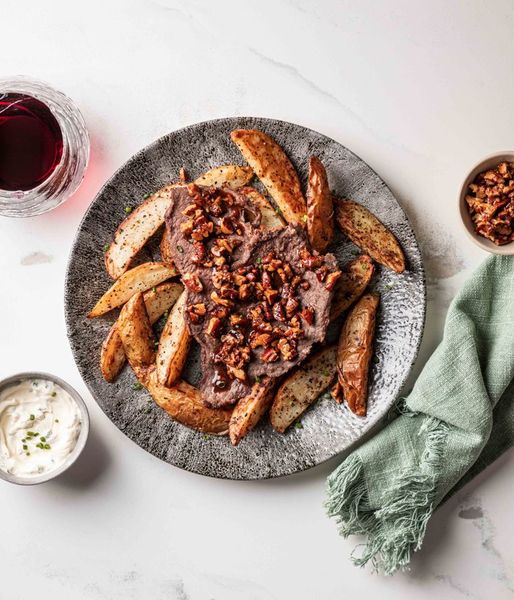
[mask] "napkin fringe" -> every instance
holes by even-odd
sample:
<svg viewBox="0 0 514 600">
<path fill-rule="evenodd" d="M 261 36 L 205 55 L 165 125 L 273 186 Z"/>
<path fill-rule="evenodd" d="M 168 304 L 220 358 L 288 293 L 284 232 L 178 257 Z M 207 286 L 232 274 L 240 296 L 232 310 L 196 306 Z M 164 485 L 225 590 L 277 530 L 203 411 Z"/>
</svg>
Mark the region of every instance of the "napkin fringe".
<svg viewBox="0 0 514 600">
<path fill-rule="evenodd" d="M 410 467 L 391 480 L 391 484 L 382 492 L 384 500 L 379 510 L 372 510 L 369 503 L 368 490 L 362 461 L 358 454 L 353 454 L 342 463 L 327 480 L 327 492 L 328 498 L 326 505 L 328 516 L 336 518 L 341 536 L 346 537 L 353 534 L 367 534 L 367 541 L 360 556 L 351 555 L 355 565 L 363 566 L 370 560 L 376 570 L 388 575 L 408 565 L 412 552 L 420 548 L 425 535 L 427 523 L 434 509 L 437 477 L 440 471 L 449 429 L 446 424 L 435 418 L 425 418 L 419 430 L 419 435 L 425 436 L 425 447 L 418 465 L 414 468 Z M 419 413 L 412 413 L 413 417 Z"/>
</svg>

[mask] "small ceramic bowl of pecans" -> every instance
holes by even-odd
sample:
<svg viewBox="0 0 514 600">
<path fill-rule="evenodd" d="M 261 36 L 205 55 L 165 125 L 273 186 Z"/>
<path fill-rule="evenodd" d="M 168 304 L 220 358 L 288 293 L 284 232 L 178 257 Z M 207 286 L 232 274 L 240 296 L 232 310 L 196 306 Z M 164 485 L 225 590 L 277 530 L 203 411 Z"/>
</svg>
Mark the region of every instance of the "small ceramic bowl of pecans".
<svg viewBox="0 0 514 600">
<path fill-rule="evenodd" d="M 474 242 L 485 250 L 497 254 L 514 255 L 514 152 L 501 152 L 487 157 L 474 166 L 462 184 L 459 201 L 460 214 L 466 230 Z"/>
</svg>

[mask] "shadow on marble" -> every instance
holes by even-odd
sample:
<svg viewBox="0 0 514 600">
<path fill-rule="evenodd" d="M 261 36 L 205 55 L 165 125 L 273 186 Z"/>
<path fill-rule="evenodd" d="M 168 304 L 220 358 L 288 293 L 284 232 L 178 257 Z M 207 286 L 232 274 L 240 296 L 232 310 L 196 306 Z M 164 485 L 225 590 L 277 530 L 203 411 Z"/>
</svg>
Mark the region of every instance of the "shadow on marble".
<svg viewBox="0 0 514 600">
<path fill-rule="evenodd" d="M 505 477 L 509 468 L 510 459 L 509 452 L 505 453 L 468 483 L 458 492 L 438 508 L 429 523 L 422 549 L 415 554 L 411 563 L 411 569 L 407 576 L 420 581 L 425 581 L 433 579 L 436 566 L 439 562 L 442 549 L 448 544 L 452 534 L 450 521 L 456 522 L 458 517 L 466 519 L 472 518 L 464 512 L 458 510 L 464 506 L 473 508 L 475 512 L 475 519 L 483 519 L 486 512 L 476 498 L 476 494 L 483 482 L 493 477 Z"/>
<path fill-rule="evenodd" d="M 53 485 L 78 490 L 92 487 L 105 477 L 111 465 L 111 459 L 110 452 L 104 441 L 99 435 L 95 427 L 91 427 L 88 440 L 82 453 L 74 464 L 63 474 L 52 482 Z"/>
</svg>

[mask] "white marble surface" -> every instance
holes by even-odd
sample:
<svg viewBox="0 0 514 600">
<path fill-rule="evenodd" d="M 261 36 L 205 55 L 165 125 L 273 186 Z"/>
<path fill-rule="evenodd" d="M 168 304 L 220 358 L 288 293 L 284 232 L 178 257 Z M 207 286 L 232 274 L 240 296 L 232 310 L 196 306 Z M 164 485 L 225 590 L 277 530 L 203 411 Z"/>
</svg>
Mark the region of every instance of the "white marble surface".
<svg viewBox="0 0 514 600">
<path fill-rule="evenodd" d="M 92 138 L 92 161 L 83 185 L 75 197 L 49 215 L 23 220 L 0 219 L 1 325 L 0 376 L 28 369 L 47 370 L 68 379 L 84 396 L 91 411 L 92 433 L 86 452 L 73 470 L 53 483 L 29 489 L 1 484 L 0 598 L 80 599 L 239 600 L 363 598 L 400 599 L 509 599 L 514 592 L 513 453 L 509 453 L 440 510 L 431 521 L 425 544 L 413 562 L 411 571 L 388 579 L 352 566 L 347 557 L 355 542 L 341 539 L 322 510 L 324 479 L 337 461 L 299 475 L 273 481 L 242 483 L 211 480 L 179 471 L 143 452 L 111 425 L 86 390 L 75 367 L 66 338 L 63 315 L 63 283 L 68 252 L 79 221 L 101 184 L 134 152 L 166 132 L 197 121 L 231 115 L 259 115 L 299 122 L 337 139 L 368 161 L 392 187 L 412 219 L 424 252 L 429 281 L 429 307 L 425 337 L 415 373 L 437 343 L 448 303 L 470 269 L 486 256 L 465 238 L 456 213 L 456 191 L 467 167 L 484 154 L 513 147 L 514 116 L 514 6 L 509 0 L 483 1 L 278 1 L 92 0 L 87 2 L 2 0 L 2 75 L 25 73 L 47 80 L 73 97 L 84 113 Z"/>
</svg>

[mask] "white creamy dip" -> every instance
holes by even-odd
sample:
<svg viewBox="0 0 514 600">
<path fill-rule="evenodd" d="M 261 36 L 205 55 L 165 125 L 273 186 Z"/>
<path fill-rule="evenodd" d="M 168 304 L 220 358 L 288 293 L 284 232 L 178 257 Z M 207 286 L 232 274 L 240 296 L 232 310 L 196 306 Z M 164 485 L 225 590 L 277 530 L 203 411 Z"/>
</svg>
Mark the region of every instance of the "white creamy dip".
<svg viewBox="0 0 514 600">
<path fill-rule="evenodd" d="M 9 386 L 0 392 L 0 469 L 15 476 L 29 477 L 48 473 L 60 467 L 75 447 L 81 428 L 81 415 L 78 405 L 70 395 L 60 386 L 51 381 L 42 379 L 31 379 Z"/>
</svg>

